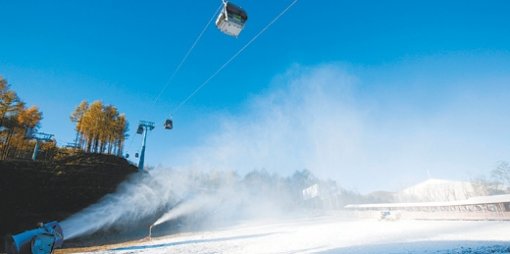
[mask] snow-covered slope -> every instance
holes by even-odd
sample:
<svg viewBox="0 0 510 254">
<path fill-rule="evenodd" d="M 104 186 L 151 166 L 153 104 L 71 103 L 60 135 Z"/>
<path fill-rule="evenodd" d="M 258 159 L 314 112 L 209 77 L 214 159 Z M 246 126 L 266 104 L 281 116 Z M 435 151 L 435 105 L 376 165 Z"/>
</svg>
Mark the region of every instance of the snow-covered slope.
<svg viewBox="0 0 510 254">
<path fill-rule="evenodd" d="M 106 250 L 95 252 L 99 254 L 186 253 L 349 253 L 353 254 L 372 253 L 510 253 L 510 236 L 508 235 L 509 221 L 421 221 L 403 220 L 394 222 L 371 220 L 349 220 L 344 217 L 334 216 L 328 216 L 275 222 L 252 223 L 216 230 L 182 234 L 164 237 L 150 241 L 111 246 Z"/>
<path fill-rule="evenodd" d="M 471 197 L 480 196 L 486 194 L 477 190 L 472 183 L 459 181 L 453 181 L 437 179 L 431 179 L 405 189 L 396 194 L 396 202 L 424 202 L 447 201 L 465 200 Z"/>
</svg>

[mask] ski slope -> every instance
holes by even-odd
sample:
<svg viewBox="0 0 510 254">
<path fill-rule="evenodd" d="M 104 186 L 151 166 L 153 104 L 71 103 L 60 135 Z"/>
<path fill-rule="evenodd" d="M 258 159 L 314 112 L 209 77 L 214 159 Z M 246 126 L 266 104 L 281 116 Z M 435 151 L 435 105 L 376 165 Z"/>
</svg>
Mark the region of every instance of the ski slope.
<svg viewBox="0 0 510 254">
<path fill-rule="evenodd" d="M 323 216 L 319 217 L 295 219 L 277 222 L 263 221 L 246 223 L 232 227 L 206 231 L 171 235 L 141 242 L 130 243 L 111 246 L 106 246 L 106 250 L 94 252 L 100 254 L 108 254 L 177 253 L 508 253 L 510 253 L 510 221 L 422 221 L 416 220 L 380 221 L 373 219 L 348 219 L 338 216 Z"/>
</svg>

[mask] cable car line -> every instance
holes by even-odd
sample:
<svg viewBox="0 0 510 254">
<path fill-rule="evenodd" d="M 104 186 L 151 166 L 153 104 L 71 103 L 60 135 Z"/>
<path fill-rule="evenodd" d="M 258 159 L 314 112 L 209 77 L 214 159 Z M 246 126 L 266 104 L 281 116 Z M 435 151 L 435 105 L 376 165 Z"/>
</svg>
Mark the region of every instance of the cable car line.
<svg viewBox="0 0 510 254">
<path fill-rule="evenodd" d="M 156 97 L 154 98 L 153 103 L 155 105 L 168 87 L 171 83 L 176 75 L 187 60 L 191 53 L 194 49 L 202 37 L 205 32 L 224 5 L 225 5 L 224 0 L 222 2 L 218 8 L 214 13 L 202 30 L 198 35 L 188 50 L 167 81 Z M 164 126 L 166 130 L 172 129 L 173 125 L 171 118 L 165 121 Z M 128 146 L 128 150 L 130 150 L 134 141 L 134 138 L 132 138 Z"/>
<path fill-rule="evenodd" d="M 209 26 L 217 15 L 218 12 L 222 9 L 223 5 L 223 2 L 214 13 L 208 22 L 204 27 L 195 40 L 173 72 L 172 74 L 159 93 L 154 99 L 154 104 L 156 104 L 161 96 L 171 83 L 176 75 L 179 71 L 180 69 L 186 61 L 193 50 Z"/>
<path fill-rule="evenodd" d="M 224 13 L 220 13 L 216 21 L 216 26 L 223 32 L 229 35 L 237 37 L 243 28 L 247 18 L 246 12 L 237 6 L 229 4 L 227 0 L 222 0 L 222 3 L 199 34 L 178 65 L 162 89 L 154 100 L 154 105 L 155 105 L 188 58 L 218 12 L 223 8 Z M 178 105 L 170 116 L 176 114 L 183 105 L 184 105 L 196 94 L 225 68 L 258 38 L 287 12 L 292 7 L 300 0 L 294 0 L 250 40 L 229 59 L 224 64 L 199 86 L 187 97 L 182 101 Z M 173 121 L 171 117 L 165 121 L 164 125 L 165 129 L 169 130 L 173 128 Z M 229 15 L 233 15 L 234 21 L 229 21 Z M 131 146 L 134 140 L 134 137 L 131 141 L 129 146 Z"/>
<path fill-rule="evenodd" d="M 249 41 L 238 51 L 228 60 L 215 72 L 206 80 L 199 86 L 187 97 L 177 106 L 171 115 L 175 115 L 183 105 L 187 103 L 192 97 L 206 85 L 217 75 L 228 65 L 244 51 L 248 47 L 261 35 L 279 19 L 294 5 L 300 0 L 294 0 L 270 22 Z"/>
</svg>

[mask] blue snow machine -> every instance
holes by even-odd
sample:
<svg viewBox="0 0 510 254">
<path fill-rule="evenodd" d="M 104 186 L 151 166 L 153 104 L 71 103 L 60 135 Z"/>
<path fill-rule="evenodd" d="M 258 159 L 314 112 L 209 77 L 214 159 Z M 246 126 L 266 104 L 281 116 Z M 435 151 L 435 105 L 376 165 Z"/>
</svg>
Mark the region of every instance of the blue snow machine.
<svg viewBox="0 0 510 254">
<path fill-rule="evenodd" d="M 38 228 L 30 230 L 11 236 L 6 239 L 6 250 L 7 254 L 51 254 L 57 248 L 62 247 L 64 238 L 62 229 L 58 222 L 54 221 L 46 224 L 41 223 Z"/>
</svg>

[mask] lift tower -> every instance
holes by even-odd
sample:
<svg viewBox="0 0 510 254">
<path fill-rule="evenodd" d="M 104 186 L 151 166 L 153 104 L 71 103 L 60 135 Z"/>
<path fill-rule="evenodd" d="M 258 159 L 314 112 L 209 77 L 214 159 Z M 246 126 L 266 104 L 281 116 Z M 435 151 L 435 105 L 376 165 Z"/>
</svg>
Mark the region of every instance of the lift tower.
<svg viewBox="0 0 510 254">
<path fill-rule="evenodd" d="M 39 151 L 40 146 L 40 142 L 47 142 L 52 141 L 54 135 L 40 132 L 37 132 L 32 129 L 29 129 L 26 134 L 25 137 L 26 139 L 30 139 L 35 140 L 35 144 L 34 149 L 32 156 L 32 160 L 36 161 L 35 160 L 37 159 L 37 155 Z"/>
<path fill-rule="evenodd" d="M 155 126 L 154 122 L 144 121 L 140 121 L 137 130 L 137 134 L 142 134 L 143 136 L 142 145 L 141 149 L 139 162 L 138 167 L 139 171 L 143 171 L 144 165 L 144 160 L 145 150 L 146 144 L 147 132 L 153 130 Z"/>
</svg>

